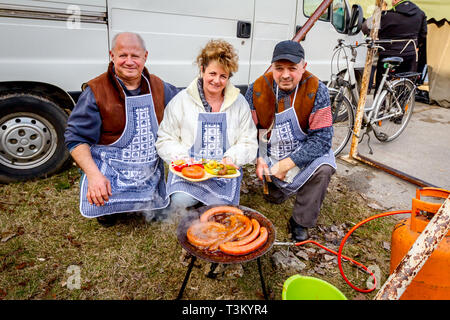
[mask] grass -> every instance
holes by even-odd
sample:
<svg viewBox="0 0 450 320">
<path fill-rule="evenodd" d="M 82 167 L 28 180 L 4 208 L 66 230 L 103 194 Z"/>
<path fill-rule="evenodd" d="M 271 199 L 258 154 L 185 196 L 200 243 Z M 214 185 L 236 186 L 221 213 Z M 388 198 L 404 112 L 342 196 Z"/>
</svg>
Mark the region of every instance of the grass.
<svg viewBox="0 0 450 320">
<path fill-rule="evenodd" d="M 0 185 L 0 238 L 5 240 L 0 242 L 0 299 L 174 299 L 177 295 L 187 270 L 187 264 L 181 261 L 182 251 L 176 237 L 177 217 L 164 222 L 147 223 L 137 214 L 129 214 L 120 218 L 118 224 L 110 228 L 101 227 L 96 220 L 82 217 L 78 210 L 79 184 L 80 172 L 74 167 L 59 174 L 40 180 Z M 183 296 L 184 299 L 263 299 L 256 260 L 242 264 L 243 276 L 236 278 L 210 279 L 204 275 L 209 269 L 209 263 L 197 260 Z M 310 231 L 319 242 L 325 244 L 323 228 L 344 223 L 349 226 L 378 212 L 367 207 L 357 193 L 353 193 L 342 184 L 337 177 L 333 176 L 318 222 L 318 226 Z M 383 240 L 389 242 L 392 229 L 396 220 L 392 218 L 383 218 L 368 224 L 356 231 L 344 249 L 344 253 L 367 265 L 377 265 L 381 272 L 381 284 L 387 279 L 389 268 L 389 252 L 382 247 Z M 280 205 L 264 202 L 261 185 L 257 182 L 252 167 L 246 167 L 244 173 L 244 184 L 241 196 L 241 204 L 259 211 L 274 223 L 278 241 L 289 241 L 286 225 L 293 206 L 293 198 Z M 328 265 L 323 274 L 316 274 L 314 268 L 323 262 L 323 254 L 309 260 L 302 274 L 317 277 L 332 283 L 350 299 L 362 297 L 342 280 L 337 264 Z M 275 246 L 261 260 L 265 281 L 272 299 L 281 299 L 282 284 L 293 272 L 278 270 L 273 265 L 271 257 L 274 252 L 288 249 Z M 364 288 L 368 275 L 344 262 L 344 270 L 351 281 L 356 285 Z M 372 292 L 364 297 L 371 300 L 376 292 Z M 301 248 L 289 248 L 294 254 Z M 79 271 L 79 283 L 73 270 Z"/>
</svg>

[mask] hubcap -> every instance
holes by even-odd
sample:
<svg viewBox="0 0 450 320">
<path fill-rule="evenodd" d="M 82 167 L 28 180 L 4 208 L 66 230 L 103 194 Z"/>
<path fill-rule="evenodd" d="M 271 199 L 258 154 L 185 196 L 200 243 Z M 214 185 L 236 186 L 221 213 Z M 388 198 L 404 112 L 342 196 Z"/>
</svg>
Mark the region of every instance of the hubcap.
<svg viewBox="0 0 450 320">
<path fill-rule="evenodd" d="M 6 116 L 0 119 L 0 164 L 15 169 L 29 169 L 37 167 L 46 162 L 54 154 L 57 144 L 57 135 L 55 129 L 45 118 L 33 113 L 18 113 Z"/>
</svg>

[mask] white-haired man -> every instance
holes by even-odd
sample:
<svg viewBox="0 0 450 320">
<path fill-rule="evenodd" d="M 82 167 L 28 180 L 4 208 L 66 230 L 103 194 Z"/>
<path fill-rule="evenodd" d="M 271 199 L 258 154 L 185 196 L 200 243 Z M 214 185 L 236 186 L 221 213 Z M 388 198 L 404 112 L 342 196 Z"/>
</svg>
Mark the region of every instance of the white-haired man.
<svg viewBox="0 0 450 320">
<path fill-rule="evenodd" d="M 88 82 L 68 120 L 65 136 L 66 145 L 74 159 L 84 173 L 80 185 L 80 210 L 83 216 L 97 219 L 101 225 L 108 226 L 114 225 L 117 218 L 116 213 L 125 212 L 156 210 L 166 207 L 169 201 L 166 195 L 163 163 L 158 156 L 155 148 L 158 126 L 162 119 L 165 106 L 178 91 L 175 87 L 150 74 L 145 67 L 148 54 L 143 40 L 138 34 L 126 32 L 117 35 L 113 38 L 108 71 Z"/>
</svg>

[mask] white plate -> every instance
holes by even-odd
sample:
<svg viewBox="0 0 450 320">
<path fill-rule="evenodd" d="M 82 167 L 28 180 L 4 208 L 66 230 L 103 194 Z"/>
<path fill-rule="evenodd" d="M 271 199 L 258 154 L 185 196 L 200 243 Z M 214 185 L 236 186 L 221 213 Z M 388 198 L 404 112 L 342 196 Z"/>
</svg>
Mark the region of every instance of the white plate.
<svg viewBox="0 0 450 320">
<path fill-rule="evenodd" d="M 198 182 L 207 180 L 213 178 L 236 178 L 240 176 L 241 174 L 239 170 L 237 170 L 235 174 L 226 175 L 220 176 L 211 174 L 205 171 L 205 175 L 201 178 L 197 179 L 194 179 L 186 177 L 180 172 L 173 169 L 172 165 L 169 165 L 169 168 L 172 173 L 180 177 L 192 182 Z"/>
</svg>

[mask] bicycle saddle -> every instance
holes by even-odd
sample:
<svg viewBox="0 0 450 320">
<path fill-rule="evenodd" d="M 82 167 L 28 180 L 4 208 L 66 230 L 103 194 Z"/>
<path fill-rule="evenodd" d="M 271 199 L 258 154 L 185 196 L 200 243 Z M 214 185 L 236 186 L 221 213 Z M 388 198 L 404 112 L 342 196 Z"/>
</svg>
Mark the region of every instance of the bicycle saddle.
<svg viewBox="0 0 450 320">
<path fill-rule="evenodd" d="M 388 63 L 392 65 L 392 66 L 396 66 L 400 65 L 403 61 L 403 58 L 399 57 L 389 57 L 382 59 L 383 64 L 384 63 Z"/>
</svg>

